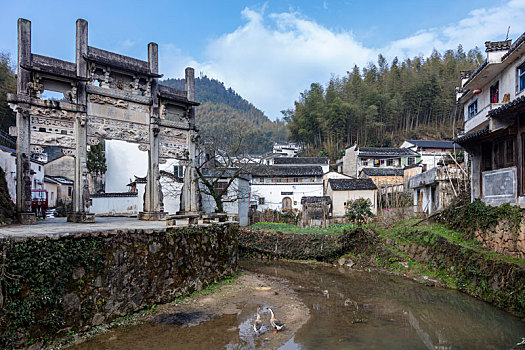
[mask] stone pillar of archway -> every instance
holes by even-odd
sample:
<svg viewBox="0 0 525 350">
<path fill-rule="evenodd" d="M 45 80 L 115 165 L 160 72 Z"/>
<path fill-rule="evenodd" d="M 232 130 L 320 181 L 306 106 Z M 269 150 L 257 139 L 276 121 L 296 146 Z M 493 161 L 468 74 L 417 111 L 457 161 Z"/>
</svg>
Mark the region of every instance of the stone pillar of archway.
<svg viewBox="0 0 525 350">
<path fill-rule="evenodd" d="M 91 223 L 95 221 L 95 214 L 89 213 L 90 201 L 90 197 L 88 181 L 87 158 L 87 117 L 86 113 L 78 113 L 75 118 L 75 130 L 76 138 L 74 184 L 73 199 L 73 212 L 67 214 L 67 221 L 72 222 Z M 87 103 L 86 81 L 87 77 L 87 63 L 86 58 L 88 51 L 88 23 L 83 19 L 78 19 L 76 23 L 76 72 L 78 77 L 83 78 L 83 80 L 77 82 L 77 103 L 86 107 Z"/>
<path fill-rule="evenodd" d="M 180 211 L 177 214 L 184 215 L 192 215 L 201 214 L 202 210 L 198 176 L 195 169 L 196 155 L 196 139 L 198 136 L 195 130 L 195 111 L 194 107 L 190 107 L 188 114 L 190 128 L 188 132 L 187 144 L 188 154 L 188 159 L 184 164 L 186 167 L 184 175 L 184 182 L 182 190 Z M 185 71 L 185 86 L 188 101 L 195 101 L 194 69 L 189 67 Z"/>
<path fill-rule="evenodd" d="M 16 169 L 17 173 L 16 192 L 16 205 L 18 220 L 20 224 L 36 224 L 36 216 L 31 210 L 31 176 L 30 157 L 31 153 L 30 146 L 30 106 L 25 104 L 18 103 L 17 105 L 11 106 L 16 113 L 17 137 Z M 23 67 L 29 67 L 31 63 L 31 22 L 24 19 L 18 19 L 18 55 L 17 88 L 17 94 L 26 96 L 29 102 L 31 76 L 29 71 Z"/>
<path fill-rule="evenodd" d="M 149 136 L 148 165 L 147 179 L 144 202 L 144 211 L 139 213 L 139 219 L 144 220 L 160 220 L 164 219 L 166 214 L 163 209 L 163 197 L 160 183 L 159 156 L 160 147 L 159 136 L 160 129 L 158 124 L 159 112 L 158 87 L 158 78 L 153 78 L 151 84 L 151 94 L 152 98 L 151 115 L 149 129 Z M 148 43 L 148 58 L 149 68 L 151 73 L 158 74 L 158 45 L 155 43 Z"/>
</svg>

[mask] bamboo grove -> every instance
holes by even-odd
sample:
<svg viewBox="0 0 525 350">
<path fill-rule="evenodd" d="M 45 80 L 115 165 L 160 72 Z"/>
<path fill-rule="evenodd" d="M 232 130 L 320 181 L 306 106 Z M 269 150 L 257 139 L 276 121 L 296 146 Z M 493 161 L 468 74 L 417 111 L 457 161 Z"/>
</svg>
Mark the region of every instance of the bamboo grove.
<svg viewBox="0 0 525 350">
<path fill-rule="evenodd" d="M 294 108 L 284 112 L 290 140 L 301 143 L 309 154 L 319 154 L 327 155 L 334 159 L 339 157 L 346 146 L 357 143 L 364 146 L 397 146 L 405 138 L 453 139 L 456 134 L 456 128 L 461 126 L 462 112 L 455 102 L 455 87 L 459 85 L 460 70 L 473 70 L 483 62 L 483 56 L 477 47 L 466 53 L 460 45 L 456 50 L 448 50 L 442 54 L 434 50 L 429 58 L 417 57 L 400 62 L 396 56 L 390 65 L 383 56 L 379 54 L 377 64 L 369 63 L 367 67 L 361 69 L 356 66 L 343 77 L 333 77 L 324 88 L 320 83 L 312 83 L 309 90 L 302 93 Z"/>
</svg>

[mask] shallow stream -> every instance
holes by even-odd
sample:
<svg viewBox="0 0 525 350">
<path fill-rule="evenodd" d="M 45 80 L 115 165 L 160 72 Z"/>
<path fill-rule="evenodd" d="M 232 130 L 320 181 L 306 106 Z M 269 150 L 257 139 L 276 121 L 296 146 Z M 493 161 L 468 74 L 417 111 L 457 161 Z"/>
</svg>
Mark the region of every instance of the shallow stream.
<svg viewBox="0 0 525 350">
<path fill-rule="evenodd" d="M 478 300 L 455 291 L 425 286 L 400 277 L 383 274 L 341 270 L 325 265 L 279 262 L 243 261 L 242 266 L 245 270 L 278 278 L 292 289 L 310 310 L 310 318 L 290 339 L 281 349 L 441 349 L 513 349 L 525 336 L 525 323 L 509 314 Z M 263 341 L 255 337 L 251 328 L 253 312 L 245 309 L 237 315 L 225 315 L 214 317 L 192 327 L 185 327 L 177 324 L 151 323 L 116 330 L 75 347 L 79 349 L 234 349 L 269 348 Z M 280 317 L 286 320 L 286 315 Z"/>
</svg>

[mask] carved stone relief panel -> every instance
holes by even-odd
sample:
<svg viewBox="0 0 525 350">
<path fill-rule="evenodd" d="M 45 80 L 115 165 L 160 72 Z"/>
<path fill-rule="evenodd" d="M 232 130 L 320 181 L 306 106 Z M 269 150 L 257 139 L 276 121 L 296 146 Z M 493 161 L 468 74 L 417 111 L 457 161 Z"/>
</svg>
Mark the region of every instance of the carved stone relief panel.
<svg viewBox="0 0 525 350">
<path fill-rule="evenodd" d="M 32 154 L 39 154 L 44 153 L 44 148 L 40 146 L 35 145 L 31 145 L 30 149 Z"/>
<path fill-rule="evenodd" d="M 66 149 L 62 148 L 61 150 L 64 155 L 69 156 L 75 156 L 76 154 L 76 150 L 74 149 Z"/>
<path fill-rule="evenodd" d="M 159 158 L 180 159 L 186 159 L 187 157 L 187 147 L 182 145 L 175 144 L 169 143 L 164 143 L 160 142 Z"/>
<path fill-rule="evenodd" d="M 31 135 L 31 139 L 30 141 L 31 145 L 40 146 L 56 146 L 68 148 L 74 148 L 76 144 L 75 138 L 74 123 L 72 120 L 46 117 L 32 115 L 30 121 Z"/>
<path fill-rule="evenodd" d="M 94 103 L 111 105 L 112 106 L 119 108 L 126 109 L 128 108 L 128 103 L 127 101 L 115 99 L 110 97 L 93 94 L 90 94 L 88 98 L 89 101 Z"/>
<path fill-rule="evenodd" d="M 88 114 L 99 117 L 143 124 L 148 124 L 150 114 L 150 110 L 149 106 L 138 103 L 112 97 L 93 94 L 89 94 L 88 101 Z"/>
<path fill-rule="evenodd" d="M 168 120 L 178 123 L 187 124 L 188 122 L 187 116 L 187 112 L 185 108 L 176 106 L 168 105 L 163 105 L 162 108 L 162 118 Z"/>
<path fill-rule="evenodd" d="M 60 119 L 68 119 L 73 120 L 75 115 L 75 113 L 73 112 L 69 112 L 65 110 L 35 106 L 31 106 L 30 113 L 33 116 L 47 117 L 51 118 Z"/>
<path fill-rule="evenodd" d="M 55 146 L 65 148 L 76 148 L 76 141 L 74 135 L 56 134 L 49 133 L 43 132 L 33 132 L 32 130 L 30 144 L 33 145 L 41 146 L 45 147 L 50 146 Z"/>
<path fill-rule="evenodd" d="M 90 116 L 88 117 L 87 132 L 88 136 L 106 139 L 122 140 L 134 143 L 149 143 L 149 127 L 146 125 L 129 122 Z"/>
</svg>

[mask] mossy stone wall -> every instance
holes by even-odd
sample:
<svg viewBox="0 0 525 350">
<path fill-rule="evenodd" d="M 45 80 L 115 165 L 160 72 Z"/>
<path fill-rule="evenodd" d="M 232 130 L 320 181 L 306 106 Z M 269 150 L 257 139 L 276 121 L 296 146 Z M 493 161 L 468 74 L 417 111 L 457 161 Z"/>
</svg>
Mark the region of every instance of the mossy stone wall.
<svg viewBox="0 0 525 350">
<path fill-rule="evenodd" d="M 181 295 L 197 290 L 228 275 L 234 274 L 237 269 L 238 257 L 238 225 L 225 224 L 204 227 L 172 228 L 165 230 L 124 230 L 116 232 L 95 232 L 50 238 L 4 239 L 0 241 L 0 251 L 2 255 L 0 304 L 0 348 L 22 347 L 36 341 L 47 341 L 58 335 L 83 330 L 112 320 L 153 304 L 168 302 Z"/>
</svg>

